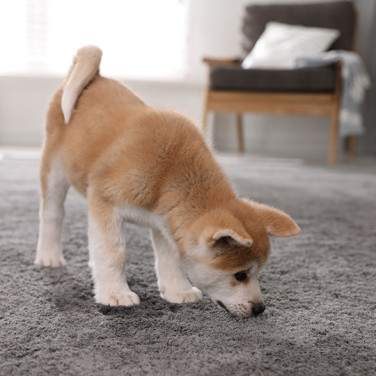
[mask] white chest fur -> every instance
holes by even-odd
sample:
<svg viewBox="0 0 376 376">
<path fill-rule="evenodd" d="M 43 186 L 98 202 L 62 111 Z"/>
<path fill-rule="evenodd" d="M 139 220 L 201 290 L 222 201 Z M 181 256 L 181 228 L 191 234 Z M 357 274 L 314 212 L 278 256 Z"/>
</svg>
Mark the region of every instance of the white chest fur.
<svg viewBox="0 0 376 376">
<path fill-rule="evenodd" d="M 117 207 L 117 211 L 119 212 L 126 222 L 132 223 L 144 227 L 153 228 L 157 228 L 161 230 L 162 225 L 162 221 L 160 217 L 156 214 L 144 209 L 134 207 L 126 205 L 121 206 Z"/>
<path fill-rule="evenodd" d="M 116 208 L 125 221 L 140 226 L 159 230 L 164 236 L 170 245 L 176 250 L 176 244 L 172 238 L 169 230 L 165 220 L 160 216 L 150 211 L 144 209 L 126 205 L 123 205 Z"/>
</svg>

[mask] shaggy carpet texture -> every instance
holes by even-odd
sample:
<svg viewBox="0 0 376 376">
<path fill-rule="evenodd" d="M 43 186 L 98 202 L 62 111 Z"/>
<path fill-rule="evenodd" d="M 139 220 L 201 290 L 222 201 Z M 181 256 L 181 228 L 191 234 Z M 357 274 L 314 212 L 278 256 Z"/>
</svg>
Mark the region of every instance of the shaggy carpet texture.
<svg viewBox="0 0 376 376">
<path fill-rule="evenodd" d="M 267 308 L 258 318 L 233 318 L 206 298 L 198 303 L 179 305 L 170 304 L 159 297 L 153 263 L 153 254 L 148 230 L 129 225 L 127 229 L 128 263 L 128 279 L 130 286 L 141 298 L 141 306 L 113 308 L 96 304 L 93 299 L 93 286 L 88 267 L 86 201 L 72 190 L 67 198 L 63 245 L 68 266 L 54 269 L 33 266 L 38 228 L 38 160 L 20 160 L 5 158 L 0 163 L 0 375 L 8 375 L 233 375 L 376 375 L 376 369 L 376 230 L 376 169 L 364 170 L 344 166 L 330 167 L 308 166 L 298 162 L 250 159 L 240 165 L 236 159 L 223 160 L 225 169 L 232 175 L 239 194 L 280 208 L 291 214 L 302 228 L 302 234 L 289 238 L 272 238 L 272 254 L 260 274 L 260 282 Z"/>
</svg>

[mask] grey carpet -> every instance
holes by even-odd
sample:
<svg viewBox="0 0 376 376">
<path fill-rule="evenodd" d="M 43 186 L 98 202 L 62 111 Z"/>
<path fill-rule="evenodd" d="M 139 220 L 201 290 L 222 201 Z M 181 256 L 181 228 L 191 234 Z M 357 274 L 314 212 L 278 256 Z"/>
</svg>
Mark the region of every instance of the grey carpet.
<svg viewBox="0 0 376 376">
<path fill-rule="evenodd" d="M 64 252 L 69 263 L 67 267 L 55 269 L 37 268 L 33 265 L 38 226 L 38 209 L 37 160 L 13 160 L 5 158 L 0 164 L 0 288 L 0 375 L 288 375 L 375 375 L 376 282 L 376 182 L 375 169 L 368 171 L 349 169 L 343 166 L 331 168 L 306 166 L 296 163 L 252 160 L 239 167 L 234 160 L 227 161 L 226 168 L 235 178 L 235 183 L 240 194 L 284 209 L 297 220 L 303 231 L 298 237 L 272 240 L 273 251 L 261 273 L 260 281 L 267 308 L 260 317 L 244 319 L 231 317 L 205 298 L 202 302 L 184 305 L 168 304 L 159 297 L 153 267 L 153 257 L 148 231 L 129 225 L 128 230 L 128 277 L 130 286 L 141 297 L 142 305 L 132 308 L 111 308 L 94 304 L 91 280 L 87 263 L 86 202 L 73 192 L 69 193 L 63 240 Z"/>
</svg>

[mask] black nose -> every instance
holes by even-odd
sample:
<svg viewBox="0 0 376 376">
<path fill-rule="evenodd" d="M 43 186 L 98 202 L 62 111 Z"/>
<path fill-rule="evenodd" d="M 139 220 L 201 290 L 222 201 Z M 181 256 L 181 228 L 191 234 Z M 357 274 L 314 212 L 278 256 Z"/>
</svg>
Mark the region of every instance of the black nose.
<svg viewBox="0 0 376 376">
<path fill-rule="evenodd" d="M 252 307 L 252 312 L 254 316 L 257 316 L 265 311 L 265 307 L 266 308 L 264 303 L 260 303 L 255 305 Z"/>
</svg>

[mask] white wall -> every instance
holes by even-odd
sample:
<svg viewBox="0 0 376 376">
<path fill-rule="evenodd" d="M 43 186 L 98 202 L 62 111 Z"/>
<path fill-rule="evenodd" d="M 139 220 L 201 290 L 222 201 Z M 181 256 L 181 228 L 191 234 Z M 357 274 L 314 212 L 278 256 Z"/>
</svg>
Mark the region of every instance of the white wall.
<svg viewBox="0 0 376 376">
<path fill-rule="evenodd" d="M 203 90 L 206 72 L 201 60 L 202 56 L 224 57 L 240 55 L 241 22 L 244 6 L 251 3 L 265 3 L 288 2 L 286 0 L 190 0 L 191 25 L 189 63 L 190 73 L 186 81 L 178 83 L 144 82 L 132 82 L 124 80 L 126 84 L 136 91 L 145 101 L 154 106 L 175 108 L 184 113 L 197 123 L 201 121 Z M 0 77 L 0 145 L 39 146 L 42 141 L 44 113 L 49 99 L 54 90 L 62 81 L 63 77 Z M 310 158 L 316 158 L 325 160 L 328 146 L 329 118 L 285 117 L 254 115 L 246 115 L 245 128 L 246 150 L 267 153 L 278 153 Z M 214 119 L 213 134 L 214 143 L 219 150 L 234 151 L 236 147 L 235 123 L 233 115 L 215 115 Z M 359 0 L 359 50 L 370 60 L 371 39 L 368 33 L 372 25 L 376 2 Z M 287 0 L 291 2 L 306 2 L 306 0 Z"/>
<path fill-rule="evenodd" d="M 41 146 L 43 139 L 43 129 L 45 113 L 49 101 L 53 93 L 63 80 L 63 77 L 0 77 L 0 146 L 10 146 L 37 147 Z M 200 124 L 201 114 L 201 106 L 203 94 L 203 89 L 202 85 L 188 83 L 154 82 L 138 82 L 126 80 L 123 82 L 141 97 L 144 101 L 153 106 L 178 110 L 193 120 L 196 124 Z"/>
<path fill-rule="evenodd" d="M 0 146 L 40 146 L 42 142 L 42 127 L 45 111 L 50 97 L 54 90 L 59 86 L 62 81 L 56 78 L 28 77 L 0 77 Z"/>
</svg>

